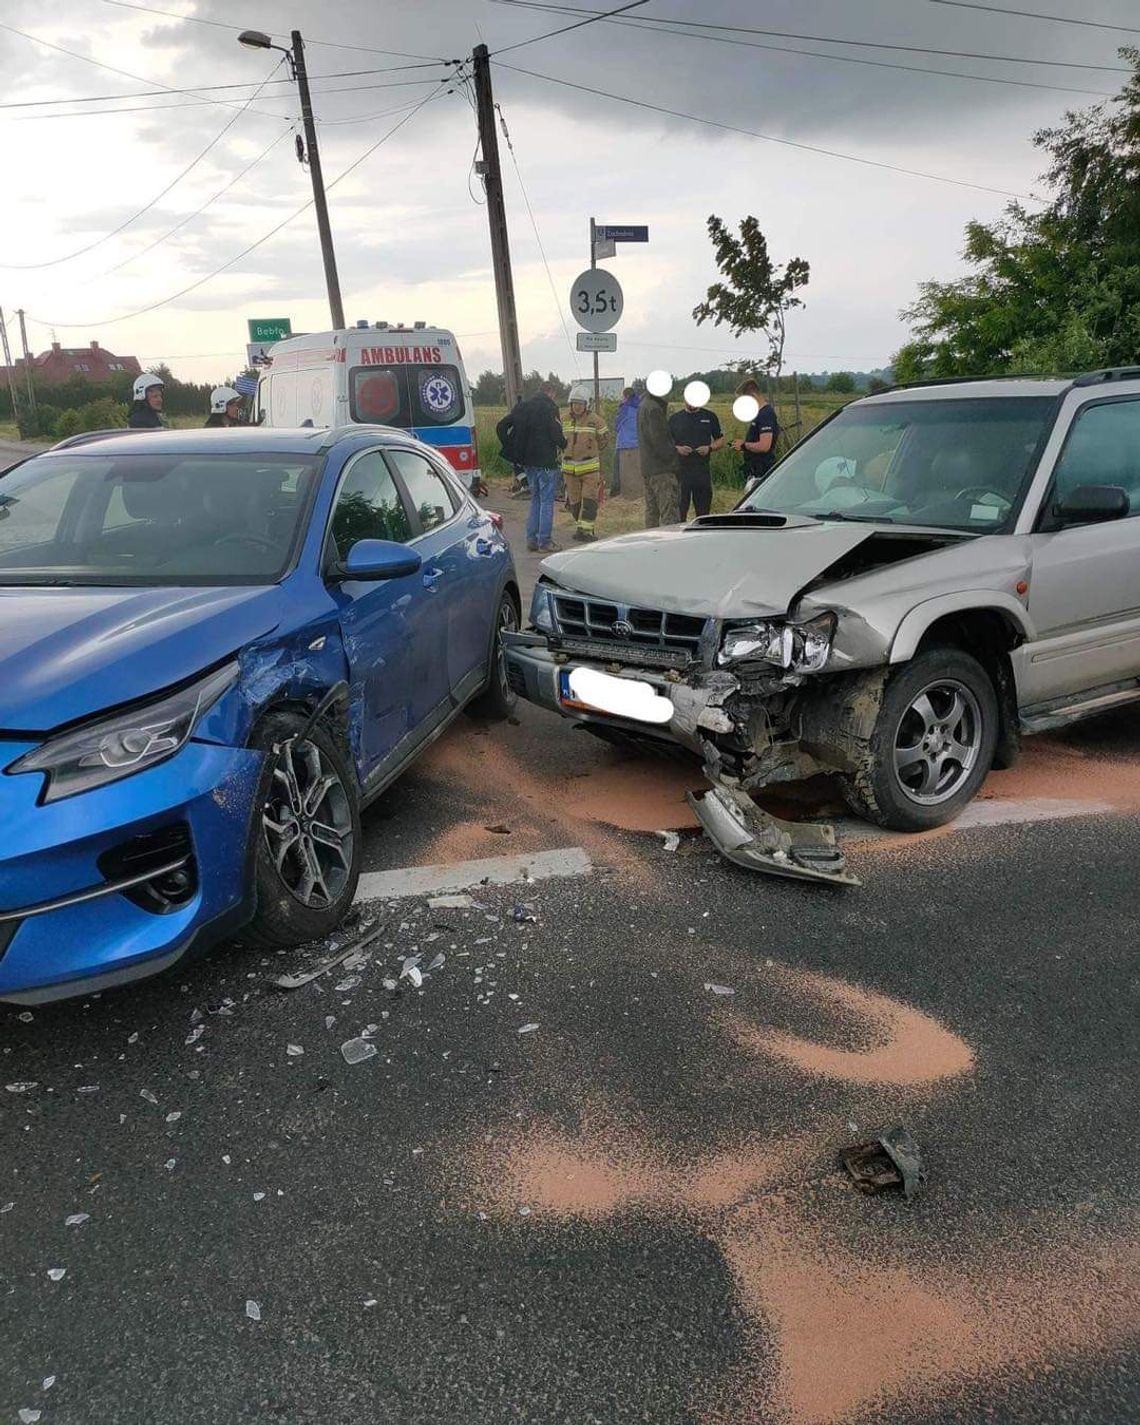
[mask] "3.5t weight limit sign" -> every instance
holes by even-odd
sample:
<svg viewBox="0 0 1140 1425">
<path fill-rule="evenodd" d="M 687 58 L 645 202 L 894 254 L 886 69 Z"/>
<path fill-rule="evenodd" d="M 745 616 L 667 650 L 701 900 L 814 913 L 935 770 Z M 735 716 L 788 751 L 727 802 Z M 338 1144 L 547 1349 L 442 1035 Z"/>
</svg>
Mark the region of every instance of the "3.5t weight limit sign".
<svg viewBox="0 0 1140 1425">
<path fill-rule="evenodd" d="M 615 277 L 607 271 L 595 268 L 584 271 L 573 283 L 570 294 L 571 311 L 579 325 L 587 331 L 597 333 L 608 331 L 616 325 L 622 314 L 624 302 L 621 287 Z"/>
</svg>

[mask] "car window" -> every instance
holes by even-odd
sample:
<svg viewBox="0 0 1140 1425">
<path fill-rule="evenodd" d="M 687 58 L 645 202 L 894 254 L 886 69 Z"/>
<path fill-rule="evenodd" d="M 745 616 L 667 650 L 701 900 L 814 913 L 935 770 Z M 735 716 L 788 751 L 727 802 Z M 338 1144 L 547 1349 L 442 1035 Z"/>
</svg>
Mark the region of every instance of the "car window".
<svg viewBox="0 0 1140 1425">
<path fill-rule="evenodd" d="M 1140 400 L 1121 400 L 1086 407 L 1077 417 L 1057 466 L 1054 479 L 1056 500 L 1063 500 L 1082 485 L 1109 485 L 1122 487 L 1130 497 L 1132 518 L 1140 515 Z"/>
<path fill-rule="evenodd" d="M 461 419 L 465 403 L 463 389 L 458 368 L 451 365 L 436 366 L 414 366 L 409 369 L 408 378 L 412 401 L 413 425 L 431 426 L 452 424 Z"/>
<path fill-rule="evenodd" d="M 422 530 L 426 532 L 444 523 L 452 517 L 457 507 L 449 485 L 426 458 L 412 451 L 390 450 L 388 456 L 398 472 L 408 492 L 412 506 L 417 510 Z"/>
<path fill-rule="evenodd" d="M 339 491 L 332 522 L 332 533 L 338 556 L 343 560 L 356 542 L 363 539 L 380 539 L 406 543 L 414 534 L 408 514 L 394 480 L 379 451 L 367 451 L 357 458 L 350 468 Z"/>
<path fill-rule="evenodd" d="M 349 387 L 351 420 L 358 422 L 383 425 L 407 430 L 413 423 L 409 406 L 407 377 L 404 368 L 397 366 L 390 367 L 362 366 L 351 369 Z"/>
</svg>

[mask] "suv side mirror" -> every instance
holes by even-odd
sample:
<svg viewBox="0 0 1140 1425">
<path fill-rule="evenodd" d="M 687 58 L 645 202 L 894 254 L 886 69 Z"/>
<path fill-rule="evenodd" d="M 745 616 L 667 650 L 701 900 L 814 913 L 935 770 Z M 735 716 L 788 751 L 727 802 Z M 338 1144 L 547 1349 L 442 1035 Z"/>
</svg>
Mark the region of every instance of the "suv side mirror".
<svg viewBox="0 0 1140 1425">
<path fill-rule="evenodd" d="M 398 542 L 378 539 L 360 539 L 353 544 L 344 560 L 335 567 L 334 575 L 341 580 L 350 581 L 354 580 L 375 582 L 404 577 L 418 572 L 423 564 L 419 553 Z"/>
<path fill-rule="evenodd" d="M 1082 485 L 1072 490 L 1060 501 L 1054 505 L 1054 518 L 1057 526 L 1098 523 L 1111 521 L 1127 517 L 1131 507 L 1129 495 L 1123 487 L 1112 485 Z"/>
</svg>

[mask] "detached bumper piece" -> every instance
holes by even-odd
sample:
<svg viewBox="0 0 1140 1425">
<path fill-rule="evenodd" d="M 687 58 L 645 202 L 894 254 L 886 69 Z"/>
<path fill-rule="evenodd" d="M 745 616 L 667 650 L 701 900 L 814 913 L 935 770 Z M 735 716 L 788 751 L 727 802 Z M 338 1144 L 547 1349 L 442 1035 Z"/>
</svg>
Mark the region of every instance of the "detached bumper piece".
<svg viewBox="0 0 1140 1425">
<path fill-rule="evenodd" d="M 762 811 L 746 794 L 717 785 L 702 795 L 688 794 L 687 799 L 717 850 L 730 861 L 744 868 L 785 877 L 848 885 L 861 885 L 860 881 L 847 871 L 844 856 L 836 841 L 834 829 L 830 825 L 786 822 Z"/>
</svg>

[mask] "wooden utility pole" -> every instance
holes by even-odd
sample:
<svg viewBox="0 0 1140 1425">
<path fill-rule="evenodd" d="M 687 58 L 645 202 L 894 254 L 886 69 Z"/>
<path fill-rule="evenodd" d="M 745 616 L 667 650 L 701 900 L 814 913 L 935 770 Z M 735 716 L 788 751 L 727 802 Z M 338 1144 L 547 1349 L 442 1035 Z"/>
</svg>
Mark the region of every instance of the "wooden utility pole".
<svg viewBox="0 0 1140 1425">
<path fill-rule="evenodd" d="M 0 341 L 2 347 L 13 414 L 13 419 L 19 426 L 20 414 L 15 373 L 3 312 L 0 308 Z"/>
<path fill-rule="evenodd" d="M 478 127 L 483 164 L 482 173 L 486 194 L 508 410 L 512 409 L 522 392 L 523 376 L 495 116 L 488 48 L 481 43 L 473 51 L 474 73 Z"/>
<path fill-rule="evenodd" d="M 23 309 L 18 309 L 17 314 L 19 321 L 22 348 L 24 357 L 30 411 L 33 418 L 36 413 L 36 398 L 34 386 L 32 356 L 28 346 L 25 322 L 25 313 Z"/>
<path fill-rule="evenodd" d="M 322 171 L 301 33 L 295 29 L 291 35 L 292 45 L 291 56 L 293 69 L 299 92 L 304 130 L 306 155 L 312 183 L 313 197 L 321 246 L 331 320 L 334 330 L 343 330 L 345 326 L 344 312 Z"/>
</svg>

